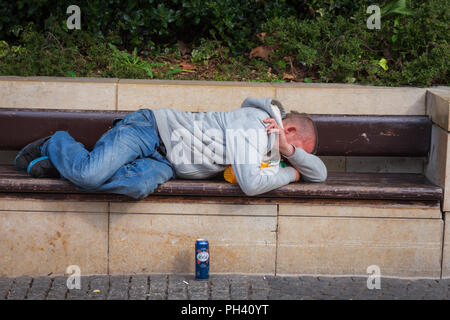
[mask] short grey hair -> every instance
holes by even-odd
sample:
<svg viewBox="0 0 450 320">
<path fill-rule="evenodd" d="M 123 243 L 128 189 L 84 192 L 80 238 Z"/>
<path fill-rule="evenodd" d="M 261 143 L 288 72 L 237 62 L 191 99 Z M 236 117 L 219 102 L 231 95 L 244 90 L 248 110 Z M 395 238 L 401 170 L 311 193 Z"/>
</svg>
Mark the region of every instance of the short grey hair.
<svg viewBox="0 0 450 320">
<path fill-rule="evenodd" d="M 312 152 L 310 153 L 314 154 L 317 152 L 318 146 L 318 132 L 317 127 L 315 123 L 308 114 L 295 111 L 290 111 L 292 112 L 287 113 L 283 120 L 287 120 L 287 121 L 291 122 L 300 128 L 306 129 L 307 130 L 312 131 L 311 134 L 314 135 L 314 147 Z"/>
</svg>

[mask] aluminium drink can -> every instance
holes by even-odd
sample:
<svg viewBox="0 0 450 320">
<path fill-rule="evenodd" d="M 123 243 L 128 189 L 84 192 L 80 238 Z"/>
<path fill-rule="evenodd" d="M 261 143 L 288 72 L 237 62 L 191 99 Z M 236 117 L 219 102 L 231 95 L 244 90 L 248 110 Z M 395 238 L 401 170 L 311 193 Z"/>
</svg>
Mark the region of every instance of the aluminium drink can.
<svg viewBox="0 0 450 320">
<path fill-rule="evenodd" d="M 196 280 L 207 280 L 209 277 L 210 258 L 209 251 L 209 244 L 207 240 L 203 239 L 197 239 L 195 245 L 195 276 Z"/>
</svg>

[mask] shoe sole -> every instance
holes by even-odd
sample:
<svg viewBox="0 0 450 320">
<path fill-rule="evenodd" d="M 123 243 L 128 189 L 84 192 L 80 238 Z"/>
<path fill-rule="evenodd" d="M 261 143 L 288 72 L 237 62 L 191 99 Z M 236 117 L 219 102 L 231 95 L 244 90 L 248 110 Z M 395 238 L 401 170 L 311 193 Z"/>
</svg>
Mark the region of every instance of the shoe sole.
<svg viewBox="0 0 450 320">
<path fill-rule="evenodd" d="M 14 160 L 14 167 L 15 165 L 16 170 L 22 171 L 26 171 L 29 164 L 32 160 L 41 156 L 40 149 L 40 148 L 43 144 L 50 136 L 49 136 L 42 138 L 28 144 L 23 148 L 19 151 Z M 34 149 L 39 149 L 39 151 L 38 151 Z"/>
<path fill-rule="evenodd" d="M 27 173 L 31 176 L 35 178 L 55 178 L 60 177 L 60 175 L 56 168 L 53 165 L 50 160 L 47 156 L 42 156 L 31 161 L 28 166 L 27 169 Z"/>
</svg>

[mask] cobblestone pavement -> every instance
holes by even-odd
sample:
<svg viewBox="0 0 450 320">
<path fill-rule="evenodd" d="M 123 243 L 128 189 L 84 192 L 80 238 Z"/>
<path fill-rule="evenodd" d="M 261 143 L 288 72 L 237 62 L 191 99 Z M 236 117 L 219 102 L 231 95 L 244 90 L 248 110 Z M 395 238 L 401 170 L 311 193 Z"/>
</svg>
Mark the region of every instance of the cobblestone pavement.
<svg viewBox="0 0 450 320">
<path fill-rule="evenodd" d="M 67 277 L 62 276 L 50 277 L 36 277 L 0 278 L 0 300 L 21 300 L 25 299 L 34 300 L 110 299 L 151 300 L 169 299 L 210 300 L 232 300 L 236 299 L 245 300 L 274 300 L 281 299 L 286 300 L 337 299 L 381 299 L 385 300 L 400 299 L 449 299 L 450 279 L 444 280 L 404 280 L 388 278 L 381 278 L 381 289 L 368 290 L 367 285 L 367 278 L 351 277 L 292 277 L 270 276 L 216 275 L 212 275 L 208 281 L 195 281 L 191 275 L 134 275 L 130 276 L 87 276 L 81 277 L 81 289 L 67 290 Z"/>
</svg>

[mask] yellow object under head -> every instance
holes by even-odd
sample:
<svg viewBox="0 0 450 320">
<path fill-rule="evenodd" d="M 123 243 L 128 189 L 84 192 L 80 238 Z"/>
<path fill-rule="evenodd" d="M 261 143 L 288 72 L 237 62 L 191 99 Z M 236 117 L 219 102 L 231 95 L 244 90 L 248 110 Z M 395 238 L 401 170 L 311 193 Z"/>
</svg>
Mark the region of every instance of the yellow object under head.
<svg viewBox="0 0 450 320">
<path fill-rule="evenodd" d="M 234 184 L 238 184 L 237 180 L 231 165 L 230 165 L 225 169 L 224 174 L 224 179 L 228 182 Z M 266 162 L 262 162 L 261 165 L 260 169 L 262 169 L 268 167 L 270 163 Z"/>
</svg>

